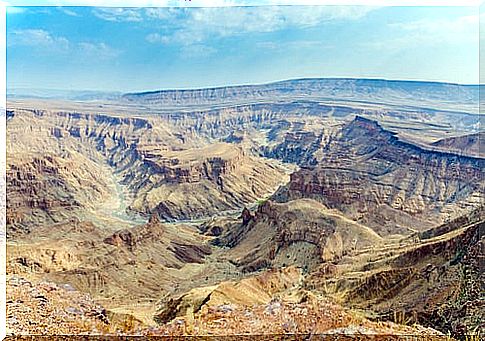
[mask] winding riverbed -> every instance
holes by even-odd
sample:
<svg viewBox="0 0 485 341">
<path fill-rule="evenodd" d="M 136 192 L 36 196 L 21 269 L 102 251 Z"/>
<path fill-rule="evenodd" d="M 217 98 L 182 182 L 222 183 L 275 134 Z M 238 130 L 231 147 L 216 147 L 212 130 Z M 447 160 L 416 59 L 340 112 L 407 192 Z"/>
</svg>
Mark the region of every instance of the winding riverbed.
<svg viewBox="0 0 485 341">
<path fill-rule="evenodd" d="M 126 211 L 132 200 L 132 196 L 129 191 L 126 185 L 121 184 L 121 179 L 117 178 L 115 174 L 109 169 L 106 170 L 111 174 L 110 179 L 111 183 L 109 184 L 112 195 L 111 198 L 104 202 L 97 212 L 98 213 L 109 217 L 126 224 L 135 225 L 143 224 L 147 222 L 147 219 L 138 214 Z"/>
</svg>

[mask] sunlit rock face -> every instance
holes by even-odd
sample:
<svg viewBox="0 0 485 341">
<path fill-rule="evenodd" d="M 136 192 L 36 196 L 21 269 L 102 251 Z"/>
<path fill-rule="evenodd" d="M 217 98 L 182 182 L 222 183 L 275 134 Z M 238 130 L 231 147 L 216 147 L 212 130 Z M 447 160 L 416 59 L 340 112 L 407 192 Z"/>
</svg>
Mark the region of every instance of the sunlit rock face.
<svg viewBox="0 0 485 341">
<path fill-rule="evenodd" d="M 318 162 L 315 166 L 303 168 L 292 174 L 289 184 L 280 190 L 274 197 L 279 201 L 285 201 L 296 198 L 313 198 L 332 208 L 336 208 L 356 220 L 370 226 L 382 235 L 401 233 L 410 233 L 415 229 L 423 229 L 443 220 L 469 210 L 479 204 L 482 197 L 485 161 L 480 158 L 461 156 L 455 154 L 427 149 L 400 140 L 392 133 L 382 128 L 377 122 L 357 117 L 332 138 Z"/>
</svg>

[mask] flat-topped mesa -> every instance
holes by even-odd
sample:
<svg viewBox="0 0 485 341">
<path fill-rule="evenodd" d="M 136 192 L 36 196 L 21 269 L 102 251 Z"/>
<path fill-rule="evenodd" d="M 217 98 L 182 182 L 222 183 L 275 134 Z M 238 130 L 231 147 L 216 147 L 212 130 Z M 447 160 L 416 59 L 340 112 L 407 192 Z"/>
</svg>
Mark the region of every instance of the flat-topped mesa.
<svg viewBox="0 0 485 341">
<path fill-rule="evenodd" d="M 357 115 L 354 120 L 344 126 L 341 132 L 341 137 L 346 140 L 355 140 L 359 142 L 365 141 L 368 145 L 374 146 L 378 145 L 382 143 L 391 143 L 397 141 L 396 133 L 387 130 L 382 127 L 377 121 L 373 120 Z"/>
<path fill-rule="evenodd" d="M 386 129 L 380 125 L 378 121 L 356 115 L 354 119 L 343 127 L 341 134 L 342 139 L 348 140 L 352 140 L 361 144 L 365 143 L 370 146 L 376 146 L 381 149 L 385 148 L 389 144 L 402 149 L 405 148 L 408 153 L 402 153 L 395 156 L 411 157 L 411 159 L 415 159 L 421 156 L 446 157 L 453 158 L 458 158 L 462 161 L 480 164 L 484 162 L 484 158 L 477 155 L 467 155 L 457 151 L 459 148 L 447 150 L 445 149 L 436 149 L 435 146 L 445 145 L 446 142 L 453 143 L 455 139 L 460 140 L 460 137 L 447 139 L 443 139 L 429 145 L 423 144 L 419 144 L 400 138 L 397 133 Z M 461 138 L 464 142 L 470 140 L 472 144 L 480 141 L 479 136 L 485 133 L 464 135 Z"/>
<path fill-rule="evenodd" d="M 210 153 L 206 153 L 205 148 L 191 150 L 191 152 L 197 156 L 193 158 L 186 158 L 189 151 L 173 152 L 168 152 L 168 156 L 155 154 L 148 152 L 140 151 L 143 161 L 157 173 L 161 181 L 169 183 L 194 183 L 203 180 L 209 180 L 216 183 L 220 181 L 221 176 L 237 172 L 243 161 L 246 156 L 245 152 L 241 149 L 230 145 L 226 145 L 227 151 L 223 151 L 221 156 L 210 156 Z"/>
<path fill-rule="evenodd" d="M 303 96 L 326 98 L 347 99 L 370 102 L 387 103 L 403 102 L 417 104 L 424 100 L 428 103 L 444 104 L 442 102 L 469 103 L 478 101 L 478 86 L 469 86 L 453 84 L 431 82 L 397 81 L 378 79 L 312 78 L 289 80 L 266 84 L 231 86 L 211 88 L 159 90 L 146 92 L 124 94 L 121 98 L 128 103 L 140 103 L 164 106 L 198 106 L 211 104 L 236 103 L 246 103 L 250 101 L 274 100 L 299 98 Z"/>
<path fill-rule="evenodd" d="M 362 116 L 356 115 L 352 123 L 354 125 L 360 125 L 360 126 L 372 129 L 379 129 L 377 130 L 383 131 L 384 130 L 377 121 L 366 118 Z"/>
</svg>

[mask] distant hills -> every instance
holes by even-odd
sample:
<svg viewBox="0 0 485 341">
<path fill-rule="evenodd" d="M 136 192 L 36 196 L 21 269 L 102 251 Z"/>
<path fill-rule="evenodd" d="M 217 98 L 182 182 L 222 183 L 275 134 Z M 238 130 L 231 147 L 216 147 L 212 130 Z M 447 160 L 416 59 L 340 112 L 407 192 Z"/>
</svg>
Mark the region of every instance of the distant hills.
<svg viewBox="0 0 485 341">
<path fill-rule="evenodd" d="M 243 104 L 273 101 L 318 100 L 351 101 L 377 103 L 435 107 L 439 105 L 478 107 L 479 95 L 479 85 L 466 85 L 450 83 L 419 81 L 371 79 L 335 78 L 303 78 L 274 82 L 263 84 L 200 88 L 196 89 L 167 89 L 130 93 L 95 91 L 91 90 L 79 91 L 75 90 L 14 88 L 7 90 L 7 99 L 24 98 L 55 99 L 81 101 L 100 100 L 124 103 L 139 103 L 155 106 L 182 106 Z"/>
<path fill-rule="evenodd" d="M 298 99 L 327 99 L 379 103 L 398 103 L 402 105 L 404 101 L 412 105 L 447 103 L 470 105 L 477 104 L 479 99 L 479 85 L 464 85 L 447 83 L 375 79 L 327 78 L 310 78 L 308 79 L 297 79 L 257 85 L 247 85 L 181 90 L 163 90 L 123 94 L 121 98 L 126 101 L 158 105 L 186 105 L 209 104 L 221 104 L 231 102 L 238 102 Z"/>
<path fill-rule="evenodd" d="M 11 89 L 7 89 L 7 98 L 32 98 L 45 99 L 68 100 L 82 101 L 95 100 L 117 100 L 122 94 L 118 92 L 108 92 L 92 90 L 74 90 L 52 89 L 21 88 L 13 88 Z"/>
</svg>

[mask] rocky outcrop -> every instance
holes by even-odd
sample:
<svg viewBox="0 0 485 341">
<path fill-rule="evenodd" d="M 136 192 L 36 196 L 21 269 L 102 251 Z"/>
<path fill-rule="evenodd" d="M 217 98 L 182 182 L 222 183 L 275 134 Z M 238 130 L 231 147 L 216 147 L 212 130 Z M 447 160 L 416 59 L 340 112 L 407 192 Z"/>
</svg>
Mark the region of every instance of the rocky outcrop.
<svg viewBox="0 0 485 341">
<path fill-rule="evenodd" d="M 32 224 L 53 223 L 64 220 L 69 215 L 82 215 L 82 210 L 92 209 L 97 202 L 101 202 L 109 196 L 107 181 L 102 175 L 101 167 L 90 160 L 76 153 L 68 153 L 63 157 L 52 155 L 26 156 L 20 155 L 9 159 L 9 165 L 7 171 L 7 223 L 10 227 L 10 234 L 22 231 L 29 231 Z"/>
<path fill-rule="evenodd" d="M 377 245 L 350 253 L 350 257 L 341 259 L 333 265 L 334 269 L 326 274 L 323 266 L 306 278 L 305 287 L 322 290 L 328 295 L 343 297 L 347 305 L 373 311 L 379 318 L 397 321 L 406 321 L 432 327 L 456 336 L 483 331 L 483 296 L 480 283 L 483 283 L 483 271 L 479 270 L 483 255 L 484 239 L 483 234 L 485 226 L 482 208 L 473 213 L 457 219 L 410 238 L 402 239 L 394 243 L 388 242 L 381 247 Z"/>
<path fill-rule="evenodd" d="M 460 213 L 473 208 L 480 202 L 484 176 L 485 159 L 466 157 L 454 154 L 428 150 L 398 139 L 395 134 L 382 128 L 377 122 L 358 117 L 343 128 L 340 134 L 330 140 L 316 166 L 312 167 L 304 167 L 291 175 L 289 184 L 273 197 L 277 200 L 282 201 L 305 197 L 317 199 L 329 207 L 338 209 L 348 216 L 374 228 L 381 235 L 400 233 L 411 233 L 406 228 L 416 228 L 423 229 L 430 226 L 430 220 L 456 216 Z M 382 216 L 379 212 L 388 212 Z"/>
<path fill-rule="evenodd" d="M 49 334 L 54 335 L 64 334 L 105 333 L 109 332 L 112 326 L 105 309 L 94 301 L 90 296 L 75 290 L 70 285 L 61 285 L 50 282 L 33 282 L 17 276 L 9 276 L 6 285 L 7 309 L 6 331 L 15 335 Z"/>
<path fill-rule="evenodd" d="M 477 222 L 485 220 L 485 209 L 482 205 L 468 213 L 446 222 L 433 228 L 424 231 L 418 234 L 419 240 L 424 240 L 440 236 L 466 226 L 468 226 Z"/>
<path fill-rule="evenodd" d="M 162 237 L 165 229 L 163 223 L 162 225 L 155 214 L 150 219 L 148 223 L 129 229 L 124 229 L 116 232 L 109 236 L 104 239 L 104 243 L 112 245 L 119 247 L 125 247 L 131 251 L 133 251 L 135 247 L 139 245 L 140 243 L 145 244 L 155 241 L 159 241 Z"/>
<path fill-rule="evenodd" d="M 284 140 L 275 146 L 269 147 L 263 147 L 263 153 L 265 156 L 283 160 L 284 162 L 293 163 L 301 166 L 308 165 L 315 165 L 316 161 L 315 156 L 315 152 L 322 147 L 324 135 L 323 132 L 318 136 L 312 131 L 305 131 L 300 129 L 296 129 L 285 134 Z"/>
<path fill-rule="evenodd" d="M 145 214 L 157 214 L 161 219 L 171 221 L 204 218 L 227 211 L 236 210 L 246 205 L 251 204 L 273 192 L 282 183 L 288 179 L 286 167 L 277 162 L 252 155 L 244 151 L 241 147 L 224 143 L 217 143 L 210 146 L 170 152 L 164 155 L 152 156 L 147 174 L 138 174 L 130 181 L 138 186 L 137 197 L 131 207 L 132 209 Z"/>
<path fill-rule="evenodd" d="M 161 154 L 154 154 L 147 151 L 141 150 L 140 154 L 143 161 L 147 166 L 152 168 L 153 172 L 157 174 L 157 180 L 161 182 L 174 183 L 190 183 L 199 182 L 205 179 L 220 185 L 222 182 L 222 176 L 237 172 L 247 155 L 240 149 L 234 149 L 228 146 L 227 157 L 212 157 L 210 150 L 201 149 L 192 151 L 198 154 L 192 159 L 184 159 L 184 152 L 179 155 L 175 153 L 168 157 Z"/>
<path fill-rule="evenodd" d="M 249 210 L 245 207 L 244 208 L 242 212 L 240 217 L 242 220 L 242 225 L 247 225 L 253 218 L 253 216 Z"/>
<path fill-rule="evenodd" d="M 175 241 L 172 241 L 170 244 L 169 250 L 174 253 L 175 257 L 184 263 L 203 263 L 203 258 L 208 255 L 212 254 L 212 251 L 209 245 L 196 245 L 183 243 Z"/>
<path fill-rule="evenodd" d="M 417 247 L 400 255 L 392 262 L 391 266 L 399 271 L 407 267 L 412 274 L 406 280 L 401 282 L 393 275 L 388 281 L 399 288 L 386 296 L 378 295 L 377 300 L 378 304 L 374 309 L 391 319 L 394 311 L 403 311 L 409 316 L 415 316 L 415 322 L 457 335 L 461 335 L 484 330 L 485 326 L 483 322 L 484 316 L 483 292 L 481 288 L 484 278 L 480 265 L 485 239 L 483 235 L 485 228 L 485 223 L 481 221 L 470 226 L 455 236 L 444 236 L 440 240 Z M 370 292 L 376 292 L 372 288 L 358 287 L 353 293 L 358 294 L 361 300 L 364 295 Z"/>
<path fill-rule="evenodd" d="M 261 268 L 295 265 L 308 270 L 313 269 L 323 262 L 332 261 L 341 257 L 349 250 L 365 246 L 380 241 L 380 237 L 368 228 L 360 225 L 341 216 L 337 212 L 328 210 L 325 206 L 313 200 L 301 199 L 282 204 L 267 201 L 259 206 L 254 216 L 248 217 L 239 226 L 233 227 L 213 242 L 218 245 L 230 247 L 227 253 L 228 257 L 245 271 L 255 271 Z"/>
<path fill-rule="evenodd" d="M 119 248 L 125 248 L 131 252 L 139 252 L 150 245 L 159 245 L 166 248 L 166 252 L 171 254 L 178 262 L 166 265 L 180 267 L 178 264 L 193 263 L 203 263 L 204 257 L 211 254 L 212 250 L 210 246 L 202 243 L 196 244 L 191 240 L 180 238 L 171 239 L 172 237 L 170 232 L 166 235 L 166 226 L 159 221 L 157 216 L 153 215 L 147 224 L 137 226 L 133 228 L 117 231 L 103 240 L 104 243 L 115 246 Z"/>
<path fill-rule="evenodd" d="M 222 282 L 215 286 L 212 286 L 194 289 L 177 297 L 172 297 L 168 296 L 161 299 L 158 303 L 157 311 L 154 316 L 155 320 L 160 323 L 168 322 L 177 317 L 186 316 L 188 312 L 197 313 L 204 307 L 214 306 L 223 304 L 228 305 L 235 304 L 249 306 L 256 304 L 260 304 L 269 303 L 277 294 L 284 295 L 284 293 L 296 288 L 302 279 L 300 271 L 294 267 L 289 267 L 283 269 L 273 270 L 269 270 L 261 274 L 243 279 L 239 281 L 232 281 Z"/>
</svg>

